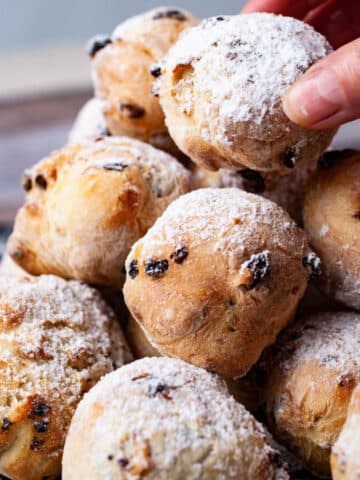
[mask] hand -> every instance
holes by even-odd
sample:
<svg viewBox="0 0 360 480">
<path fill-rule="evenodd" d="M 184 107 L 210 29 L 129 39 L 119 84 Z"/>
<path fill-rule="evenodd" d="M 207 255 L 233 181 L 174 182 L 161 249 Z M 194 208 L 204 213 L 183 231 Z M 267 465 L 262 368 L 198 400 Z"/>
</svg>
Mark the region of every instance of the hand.
<svg viewBox="0 0 360 480">
<path fill-rule="evenodd" d="M 324 58 L 311 67 L 301 79 L 296 82 L 283 98 L 283 107 L 285 112 L 292 121 L 308 128 L 321 129 L 337 127 L 346 122 L 360 118 L 360 0 L 249 0 L 242 13 L 259 12 L 269 12 L 291 16 L 298 18 L 310 24 L 317 30 L 325 35 L 334 48 L 339 48 L 335 52 Z"/>
</svg>

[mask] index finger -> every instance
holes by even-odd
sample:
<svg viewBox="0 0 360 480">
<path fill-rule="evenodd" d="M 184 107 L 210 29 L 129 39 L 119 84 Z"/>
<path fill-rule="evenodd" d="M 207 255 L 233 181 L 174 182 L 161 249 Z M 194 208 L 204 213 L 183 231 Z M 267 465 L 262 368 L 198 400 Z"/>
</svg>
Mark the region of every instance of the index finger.
<svg viewBox="0 0 360 480">
<path fill-rule="evenodd" d="M 289 16 L 302 19 L 313 9 L 323 4 L 327 3 L 328 0 L 255 0 L 250 0 L 243 9 L 242 13 L 267 12 Z"/>
</svg>

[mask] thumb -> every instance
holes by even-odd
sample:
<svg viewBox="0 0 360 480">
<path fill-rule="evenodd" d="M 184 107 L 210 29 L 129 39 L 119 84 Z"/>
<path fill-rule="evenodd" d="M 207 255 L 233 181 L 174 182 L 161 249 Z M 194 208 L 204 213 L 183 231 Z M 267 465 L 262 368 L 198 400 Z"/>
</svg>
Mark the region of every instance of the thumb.
<svg viewBox="0 0 360 480">
<path fill-rule="evenodd" d="M 360 39 L 357 39 L 334 52 L 321 60 L 308 70 L 305 75 L 296 82 L 285 95 L 283 99 L 283 107 L 286 114 L 292 121 L 307 128 L 320 129 L 335 128 L 346 122 L 360 118 Z"/>
</svg>

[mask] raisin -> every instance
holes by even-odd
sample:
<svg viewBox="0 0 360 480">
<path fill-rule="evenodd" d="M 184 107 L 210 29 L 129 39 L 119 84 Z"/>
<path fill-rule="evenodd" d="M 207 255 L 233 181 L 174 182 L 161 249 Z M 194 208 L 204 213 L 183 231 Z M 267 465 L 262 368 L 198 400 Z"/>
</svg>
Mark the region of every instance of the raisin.
<svg viewBox="0 0 360 480">
<path fill-rule="evenodd" d="M 320 158 L 318 162 L 318 164 L 319 168 L 324 169 L 332 168 L 338 161 L 352 155 L 354 151 L 350 149 L 345 149 L 343 150 L 334 150 L 325 152 Z"/>
<path fill-rule="evenodd" d="M 160 11 L 156 13 L 153 17 L 153 20 L 161 19 L 166 18 L 175 19 L 181 21 L 186 21 L 187 19 L 183 12 L 180 11 L 175 9 L 171 9 L 171 10 Z"/>
<path fill-rule="evenodd" d="M 48 419 L 44 419 L 33 423 L 33 429 L 38 432 L 40 433 L 44 433 L 48 431 L 49 424 L 49 420 Z"/>
<path fill-rule="evenodd" d="M 259 194 L 265 192 L 265 183 L 263 178 L 260 173 L 250 169 L 244 169 L 246 170 L 241 170 L 237 172 L 243 179 L 243 183 L 244 189 L 248 192 L 253 193 L 257 193 Z"/>
<path fill-rule="evenodd" d="M 188 256 L 188 249 L 184 246 L 177 248 L 170 256 L 170 257 L 174 262 L 178 264 L 182 264 Z"/>
<path fill-rule="evenodd" d="M 41 397 L 36 397 L 32 400 L 31 404 L 30 409 L 27 413 L 27 417 L 33 419 L 36 417 L 41 417 L 46 415 L 51 409 L 45 402 Z"/>
<path fill-rule="evenodd" d="M 150 277 L 157 278 L 159 277 L 168 270 L 169 264 L 168 265 L 168 260 L 164 259 L 165 260 L 159 260 L 149 259 L 149 260 L 145 262 L 145 270 L 146 274 L 150 276 Z"/>
<path fill-rule="evenodd" d="M 250 285 L 247 286 L 251 289 L 255 287 L 270 271 L 269 255 L 270 254 L 266 251 L 260 253 L 252 255 L 249 260 L 243 263 L 242 269 L 246 269 L 251 271 L 252 275 L 252 281 Z"/>
<path fill-rule="evenodd" d="M 132 260 L 129 265 L 129 268 L 128 273 L 130 277 L 130 278 L 134 279 L 139 273 L 138 264 L 137 260 Z"/>
<path fill-rule="evenodd" d="M 27 192 L 31 190 L 32 188 L 32 181 L 31 176 L 25 173 L 22 180 L 22 186 L 25 192 Z"/>
<path fill-rule="evenodd" d="M 286 167 L 291 169 L 295 167 L 297 156 L 297 154 L 296 147 L 293 147 L 289 148 L 284 152 L 282 156 L 282 160 L 284 164 Z"/>
<path fill-rule="evenodd" d="M 41 451 L 43 444 L 44 446 L 45 440 L 43 439 L 41 439 L 37 437 L 34 437 L 31 444 L 30 449 L 34 451 Z"/>
<path fill-rule="evenodd" d="M 218 21 L 223 21 L 226 19 L 222 16 L 217 16 L 216 19 Z"/>
<path fill-rule="evenodd" d="M 360 212 L 356 212 L 353 216 L 355 219 L 360 220 Z"/>
<path fill-rule="evenodd" d="M 303 257 L 302 262 L 303 265 L 307 271 L 309 276 L 308 278 L 310 283 L 314 281 L 320 276 L 321 272 L 321 262 L 319 257 L 313 252 L 312 252 L 307 255 L 307 256 Z"/>
<path fill-rule="evenodd" d="M 120 458 L 119 460 L 118 458 L 118 463 L 121 468 L 121 469 L 126 468 L 129 464 L 129 460 L 126 458 Z"/>
<path fill-rule="evenodd" d="M 1 429 L 3 432 L 8 431 L 12 424 L 8 417 L 4 417 L 3 416 Z"/>
<path fill-rule="evenodd" d="M 112 42 L 111 38 L 107 35 L 101 34 L 95 36 L 89 41 L 87 50 L 90 57 L 93 58 L 96 54 L 99 51 L 106 47 L 107 45 L 112 43 Z"/>
<path fill-rule="evenodd" d="M 111 453 L 110 455 L 107 456 L 107 459 L 110 461 L 112 461 L 114 457 Z"/>
<path fill-rule="evenodd" d="M 47 186 L 47 181 L 45 177 L 41 174 L 37 174 L 35 178 L 35 182 L 38 187 L 44 190 L 46 190 Z"/>
<path fill-rule="evenodd" d="M 114 162 L 112 163 L 104 164 L 102 167 L 106 170 L 112 170 L 121 172 L 122 171 L 128 167 L 129 165 L 124 163 L 118 162 Z"/>
<path fill-rule="evenodd" d="M 161 77 L 161 66 L 157 64 L 152 64 L 150 68 L 150 72 L 153 77 L 158 78 L 160 75 Z"/>
<path fill-rule="evenodd" d="M 121 103 L 120 106 L 120 112 L 124 112 L 127 117 L 131 119 L 137 119 L 143 117 L 145 114 L 145 109 L 142 107 L 136 104 L 125 103 Z"/>
<path fill-rule="evenodd" d="M 355 380 L 352 374 L 348 373 L 350 374 L 345 374 L 340 377 L 338 384 L 341 387 L 345 387 L 350 388 L 348 387 L 353 387 L 355 383 Z"/>
<path fill-rule="evenodd" d="M 162 383 L 159 383 L 155 385 L 149 385 L 148 390 L 148 396 L 152 398 L 156 397 L 159 393 L 164 399 L 168 400 L 172 400 L 172 398 L 169 394 L 170 390 L 170 387 Z"/>
</svg>

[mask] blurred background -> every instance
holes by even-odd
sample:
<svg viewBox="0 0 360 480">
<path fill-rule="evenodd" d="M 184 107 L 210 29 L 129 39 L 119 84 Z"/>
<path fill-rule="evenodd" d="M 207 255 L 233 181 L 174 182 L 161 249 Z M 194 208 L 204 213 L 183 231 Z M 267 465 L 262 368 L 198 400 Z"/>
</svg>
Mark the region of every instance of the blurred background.
<svg viewBox="0 0 360 480">
<path fill-rule="evenodd" d="M 22 200 L 20 180 L 23 170 L 40 159 L 50 151 L 63 145 L 76 113 L 84 102 L 92 95 L 90 79 L 89 60 L 85 51 L 86 41 L 95 34 L 111 32 L 116 25 L 128 17 L 162 4 L 161 0 L 100 0 L 0 0 L 0 220 L 0 224 L 11 223 L 15 212 Z M 174 4 L 188 9 L 200 17 L 222 14 L 236 14 L 240 11 L 246 0 L 206 0 L 201 1 L 179 0 Z M 337 146 L 352 146 L 359 137 L 352 126 L 346 126 L 336 141 Z"/>
</svg>

